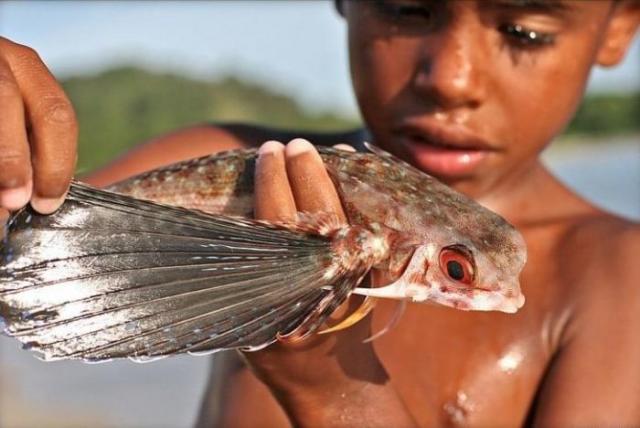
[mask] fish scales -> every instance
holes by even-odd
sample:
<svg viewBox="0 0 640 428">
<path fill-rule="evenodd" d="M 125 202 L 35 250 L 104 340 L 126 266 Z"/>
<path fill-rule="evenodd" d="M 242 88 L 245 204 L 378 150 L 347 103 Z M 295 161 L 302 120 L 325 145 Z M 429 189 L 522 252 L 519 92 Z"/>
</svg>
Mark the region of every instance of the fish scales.
<svg viewBox="0 0 640 428">
<path fill-rule="evenodd" d="M 349 224 L 344 226 L 325 214 L 300 213 L 296 221 L 277 224 L 253 220 L 253 179 L 258 151 L 253 149 L 224 152 L 167 166 L 128 179 L 101 191 L 74 182 L 64 206 L 52 216 L 41 216 L 27 208 L 11 216 L 0 252 L 0 314 L 5 320 L 7 332 L 48 359 L 79 358 L 94 361 L 123 357 L 147 360 L 182 352 L 207 353 L 229 348 L 260 349 L 276 340 L 300 339 L 316 331 L 329 314 L 352 293 L 373 297 L 434 302 L 460 309 L 516 311 L 524 302 L 517 280 L 527 255 L 520 233 L 499 216 L 393 156 L 370 145 L 371 153 L 354 153 L 322 147 L 318 149 L 345 208 Z M 395 281 L 380 288 L 357 287 L 373 266 L 389 270 Z"/>
</svg>

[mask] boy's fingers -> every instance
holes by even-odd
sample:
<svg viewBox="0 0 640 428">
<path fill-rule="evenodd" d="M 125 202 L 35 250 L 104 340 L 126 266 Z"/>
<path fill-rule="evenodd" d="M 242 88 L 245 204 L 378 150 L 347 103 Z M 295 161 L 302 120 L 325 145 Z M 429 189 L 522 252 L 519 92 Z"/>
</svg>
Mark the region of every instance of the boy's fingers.
<svg viewBox="0 0 640 428">
<path fill-rule="evenodd" d="M 258 151 L 258 157 L 256 165 L 255 178 L 255 217 L 259 219 L 272 220 L 291 220 L 295 219 L 296 211 L 295 201 L 289 184 L 285 167 L 284 145 L 276 141 L 270 141 L 263 144 Z"/>
<path fill-rule="evenodd" d="M 336 215 L 341 222 L 346 223 L 346 218 L 339 197 L 320 156 L 313 146 L 308 141 L 301 139 L 294 139 L 286 146 L 285 155 L 287 173 L 298 211 L 311 213 L 322 212 Z"/>
<path fill-rule="evenodd" d="M 24 206 L 29 200 L 31 196 L 31 170 L 30 155 L 24 115 L 24 109 L 20 89 L 14 77 L 9 64 L 0 57 L 0 208 L 15 210 Z"/>
<path fill-rule="evenodd" d="M 62 203 L 75 169 L 77 136 L 78 130 L 74 109 L 60 86 L 34 50 L 1 38 L 0 47 L 10 65 L 24 100 L 26 117 L 30 127 L 31 157 L 33 168 L 33 188 L 32 207 L 43 213 L 51 213 Z"/>
</svg>

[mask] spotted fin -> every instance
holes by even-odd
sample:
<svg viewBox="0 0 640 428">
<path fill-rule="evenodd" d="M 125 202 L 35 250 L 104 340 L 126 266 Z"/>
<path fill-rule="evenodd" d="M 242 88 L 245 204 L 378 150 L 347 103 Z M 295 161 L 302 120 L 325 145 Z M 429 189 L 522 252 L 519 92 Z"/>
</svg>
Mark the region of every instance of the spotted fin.
<svg viewBox="0 0 640 428">
<path fill-rule="evenodd" d="M 233 348 L 258 349 L 293 331 L 304 322 L 313 331 L 356 286 L 361 277 L 350 277 L 350 272 L 338 272 L 333 276 L 325 274 L 334 254 L 329 239 L 252 220 L 212 215 L 143 201 L 73 183 L 63 208 L 49 216 L 39 215 L 27 208 L 10 217 L 0 249 L 0 315 L 6 324 L 6 333 L 17 338 L 26 347 L 40 352 L 45 360 L 75 358 L 95 361 L 125 357 L 146 360 L 182 352 L 204 353 Z"/>
</svg>

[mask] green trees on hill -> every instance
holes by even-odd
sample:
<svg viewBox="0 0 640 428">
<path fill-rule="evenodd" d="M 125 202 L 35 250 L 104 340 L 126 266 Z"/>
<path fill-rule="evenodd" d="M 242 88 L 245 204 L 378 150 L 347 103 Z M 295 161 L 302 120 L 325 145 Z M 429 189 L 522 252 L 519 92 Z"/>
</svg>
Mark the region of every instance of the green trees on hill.
<svg viewBox="0 0 640 428">
<path fill-rule="evenodd" d="M 274 92 L 263 86 L 230 77 L 216 81 L 201 81 L 176 75 L 154 73 L 140 69 L 123 67 L 111 70 L 89 77 L 74 77 L 63 80 L 62 84 L 74 103 L 80 123 L 79 172 L 90 171 L 138 143 L 179 128 L 203 122 L 241 122 L 262 124 L 275 127 L 324 131 L 353 128 L 359 125 L 356 118 L 338 116 L 330 112 L 316 113 L 305 110 L 292 98 Z M 625 95 L 600 95 L 588 97 L 567 132 L 571 134 L 590 134 L 605 135 L 640 132 L 640 93 Z"/>
<path fill-rule="evenodd" d="M 597 94 L 587 96 L 578 111 L 567 131 L 568 134 L 580 134 L 591 135 L 602 137 L 613 135 L 640 133 L 640 92 L 626 94 Z"/>
<path fill-rule="evenodd" d="M 169 74 L 158 74 L 134 68 L 118 68 L 90 77 L 74 77 L 63 80 L 62 85 L 74 104 L 80 125 L 78 170 L 82 172 L 89 171 L 99 166 L 138 143 L 182 127 L 205 122 L 246 122 L 286 128 L 317 130 L 344 129 L 358 127 L 357 119 L 340 117 L 330 113 L 314 113 L 306 111 L 292 98 L 273 92 L 262 86 L 237 80 L 231 77 L 219 81 L 207 82 Z"/>
</svg>

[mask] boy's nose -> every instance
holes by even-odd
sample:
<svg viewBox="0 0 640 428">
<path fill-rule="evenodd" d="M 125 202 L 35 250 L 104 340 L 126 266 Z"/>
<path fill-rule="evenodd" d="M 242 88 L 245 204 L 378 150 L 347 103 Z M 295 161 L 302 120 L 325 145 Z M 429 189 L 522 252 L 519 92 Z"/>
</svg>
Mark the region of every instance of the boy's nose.
<svg viewBox="0 0 640 428">
<path fill-rule="evenodd" d="M 433 104 L 443 109 L 468 108 L 476 108 L 482 104 L 487 94 L 488 69 L 487 64 L 489 60 L 485 44 L 480 40 L 482 33 L 471 31 L 467 25 L 452 25 L 425 39 L 422 43 L 421 57 L 414 75 L 414 84 L 417 92 L 430 99 Z"/>
</svg>

